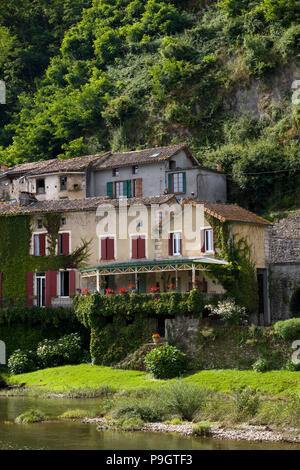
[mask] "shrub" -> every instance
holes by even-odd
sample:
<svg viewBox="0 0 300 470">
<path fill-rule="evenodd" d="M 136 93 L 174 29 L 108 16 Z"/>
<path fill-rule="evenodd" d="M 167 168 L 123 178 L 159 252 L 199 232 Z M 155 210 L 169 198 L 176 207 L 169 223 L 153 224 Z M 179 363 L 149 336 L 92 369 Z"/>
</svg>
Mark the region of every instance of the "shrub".
<svg viewBox="0 0 300 470">
<path fill-rule="evenodd" d="M 58 340 L 45 340 L 38 345 L 37 351 L 37 355 L 41 363 L 44 368 L 51 367 L 55 367 L 60 365 L 76 363 L 80 361 L 82 353 L 81 346 L 81 340 L 77 333 L 73 333 L 69 335 L 66 335 Z"/>
<path fill-rule="evenodd" d="M 205 406 L 207 398 L 210 394 L 210 393 L 207 389 L 180 381 L 167 387 L 163 387 L 160 392 L 160 397 L 163 401 L 166 408 L 171 412 L 180 415 L 184 419 L 191 421 L 201 409 Z"/>
<path fill-rule="evenodd" d="M 211 433 L 211 429 L 210 425 L 204 422 L 202 423 L 198 423 L 192 426 L 192 435 L 195 436 L 203 437 L 204 436 L 209 436 Z"/>
<path fill-rule="evenodd" d="M 246 320 L 246 311 L 245 307 L 242 307 L 236 304 L 234 299 L 229 298 L 218 302 L 217 306 L 210 305 L 206 306 L 211 309 L 211 315 L 216 315 L 220 317 L 220 319 L 224 321 L 225 325 L 229 326 L 232 325 L 238 325 L 245 324 Z"/>
<path fill-rule="evenodd" d="M 290 371 L 300 371 L 300 363 L 298 364 L 297 364 L 290 360 L 289 359 L 286 363 L 285 368 Z"/>
<path fill-rule="evenodd" d="M 264 372 L 268 370 L 269 366 L 268 360 L 261 358 L 252 364 L 252 366 L 253 370 L 257 372 Z"/>
<path fill-rule="evenodd" d="M 0 389 L 2 389 L 6 387 L 7 385 L 5 380 L 0 374 Z"/>
<path fill-rule="evenodd" d="M 300 317 L 300 287 L 296 288 L 291 297 L 290 302 L 290 311 L 294 317 Z"/>
<path fill-rule="evenodd" d="M 114 418 L 120 418 L 124 417 L 129 418 L 138 418 L 146 422 L 154 422 L 161 421 L 161 414 L 158 409 L 156 409 L 150 405 L 144 404 L 133 403 L 131 404 L 126 404 L 116 409 L 111 413 Z"/>
<path fill-rule="evenodd" d="M 299 339 L 300 339 L 300 318 L 292 318 L 287 320 L 276 322 L 274 325 L 274 329 L 277 334 L 285 340 L 293 341 Z"/>
<path fill-rule="evenodd" d="M 39 410 L 31 409 L 20 415 L 15 419 L 15 423 L 20 424 L 25 424 L 39 422 L 43 421 L 45 419 L 45 415 L 40 411 Z"/>
<path fill-rule="evenodd" d="M 17 350 L 8 358 L 8 367 L 11 374 L 20 374 L 33 371 L 38 369 L 38 359 L 36 354 L 32 351 L 25 351 Z"/>
<path fill-rule="evenodd" d="M 147 369 L 155 378 L 160 379 L 167 379 L 175 377 L 179 375 L 183 372 L 186 358 L 186 355 L 173 346 L 168 345 L 164 345 L 153 350 L 146 355 L 145 361 Z"/>
<path fill-rule="evenodd" d="M 260 399 L 257 394 L 256 390 L 252 389 L 249 387 L 240 387 L 233 390 L 233 401 L 235 414 L 238 421 L 248 418 L 252 418 L 257 414 L 260 404 Z"/>
</svg>

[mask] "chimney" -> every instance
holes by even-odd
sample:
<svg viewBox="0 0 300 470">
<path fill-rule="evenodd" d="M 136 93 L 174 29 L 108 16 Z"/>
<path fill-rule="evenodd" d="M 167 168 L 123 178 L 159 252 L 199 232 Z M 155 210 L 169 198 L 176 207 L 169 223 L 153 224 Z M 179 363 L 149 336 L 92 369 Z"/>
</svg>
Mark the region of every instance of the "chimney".
<svg viewBox="0 0 300 470">
<path fill-rule="evenodd" d="M 217 162 L 217 170 L 218 172 L 222 172 L 222 163 L 221 162 Z"/>
<path fill-rule="evenodd" d="M 22 206 L 27 206 L 33 203 L 38 202 L 34 195 L 34 194 L 27 192 L 20 192 L 19 195 L 19 204 Z"/>
</svg>

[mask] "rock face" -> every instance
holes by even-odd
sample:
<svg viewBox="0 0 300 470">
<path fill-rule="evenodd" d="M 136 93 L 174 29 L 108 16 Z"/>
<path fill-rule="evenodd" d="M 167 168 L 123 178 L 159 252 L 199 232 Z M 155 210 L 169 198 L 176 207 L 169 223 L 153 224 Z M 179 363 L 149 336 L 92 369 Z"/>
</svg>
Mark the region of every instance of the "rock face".
<svg viewBox="0 0 300 470">
<path fill-rule="evenodd" d="M 270 287 L 270 303 L 271 317 L 272 321 L 282 320 L 290 317 L 290 313 L 289 304 L 291 296 L 295 288 L 300 286 L 300 211 L 296 211 L 276 222 L 270 231 L 269 242 L 269 263 L 270 267 L 269 271 Z"/>
</svg>

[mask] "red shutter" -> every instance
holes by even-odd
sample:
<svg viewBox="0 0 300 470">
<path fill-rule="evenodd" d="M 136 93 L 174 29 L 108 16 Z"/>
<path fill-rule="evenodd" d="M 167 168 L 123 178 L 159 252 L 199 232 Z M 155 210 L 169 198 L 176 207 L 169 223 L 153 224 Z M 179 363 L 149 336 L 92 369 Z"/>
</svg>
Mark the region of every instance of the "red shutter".
<svg viewBox="0 0 300 470">
<path fill-rule="evenodd" d="M 180 235 L 180 253 L 182 256 L 182 235 Z"/>
<path fill-rule="evenodd" d="M 61 251 L 60 248 L 60 242 L 61 238 L 59 233 L 57 236 L 57 255 L 59 255 Z"/>
<path fill-rule="evenodd" d="M 170 233 L 169 236 L 169 255 L 172 256 L 173 254 L 173 233 Z"/>
<path fill-rule="evenodd" d="M 41 256 L 45 256 L 46 254 L 46 235 L 44 234 L 39 234 L 39 255 Z"/>
<path fill-rule="evenodd" d="M 2 274 L 0 271 L 0 308 L 2 308 Z"/>
<path fill-rule="evenodd" d="M 69 248 L 69 233 L 62 233 L 62 254 L 64 255 L 68 255 L 70 251 Z"/>
<path fill-rule="evenodd" d="M 201 252 L 205 253 L 205 230 L 201 230 L 200 233 L 200 240 Z"/>
<path fill-rule="evenodd" d="M 107 259 L 110 260 L 114 259 L 114 238 L 107 238 Z"/>
<path fill-rule="evenodd" d="M 133 237 L 132 240 L 132 258 L 134 259 L 138 258 L 138 239 L 135 237 Z"/>
<path fill-rule="evenodd" d="M 101 259 L 106 260 L 107 258 L 107 243 L 106 238 L 102 238 L 101 241 Z"/>
<path fill-rule="evenodd" d="M 28 306 L 32 306 L 33 304 L 33 279 L 34 273 L 32 272 L 27 272 L 26 275 L 26 305 Z"/>
<path fill-rule="evenodd" d="M 71 270 L 69 273 L 69 294 L 70 296 L 74 296 L 76 293 L 76 284 L 75 286 L 76 278 L 76 274 L 75 270 Z"/>
<path fill-rule="evenodd" d="M 145 258 L 145 238 L 141 237 L 139 237 L 137 241 L 138 241 L 138 258 Z"/>
<path fill-rule="evenodd" d="M 51 299 L 57 297 L 57 272 L 55 271 L 47 271 L 46 274 L 46 306 L 49 307 L 51 306 Z"/>
</svg>

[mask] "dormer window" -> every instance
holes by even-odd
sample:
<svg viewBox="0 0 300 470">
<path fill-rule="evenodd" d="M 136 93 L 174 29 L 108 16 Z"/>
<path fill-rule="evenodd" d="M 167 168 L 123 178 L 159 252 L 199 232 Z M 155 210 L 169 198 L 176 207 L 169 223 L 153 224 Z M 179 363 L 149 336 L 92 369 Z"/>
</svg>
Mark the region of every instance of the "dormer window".
<svg viewBox="0 0 300 470">
<path fill-rule="evenodd" d="M 114 168 L 112 171 L 112 176 L 114 177 L 118 177 L 120 173 L 119 170 L 119 168 Z"/>
<path fill-rule="evenodd" d="M 139 167 L 136 165 L 135 164 L 132 168 L 132 174 L 134 174 L 134 175 L 138 174 L 139 170 Z"/>
<path fill-rule="evenodd" d="M 67 176 L 64 176 L 60 177 L 60 190 L 63 191 L 67 190 Z"/>
<path fill-rule="evenodd" d="M 44 194 L 45 192 L 45 179 L 37 179 L 36 182 L 36 190 L 37 194 Z"/>
</svg>

